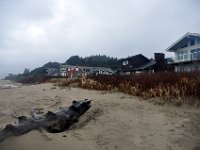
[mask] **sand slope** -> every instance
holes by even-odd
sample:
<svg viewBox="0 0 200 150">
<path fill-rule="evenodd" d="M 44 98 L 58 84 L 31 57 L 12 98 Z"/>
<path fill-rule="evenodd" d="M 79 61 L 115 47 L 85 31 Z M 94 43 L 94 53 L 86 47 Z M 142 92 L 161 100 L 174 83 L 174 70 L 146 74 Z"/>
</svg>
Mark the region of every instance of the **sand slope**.
<svg viewBox="0 0 200 150">
<path fill-rule="evenodd" d="M 59 107 L 70 105 L 72 100 L 89 98 L 93 100 L 91 109 L 81 117 L 78 123 L 73 126 L 70 130 L 56 134 L 47 133 L 46 131 L 34 131 L 19 137 L 12 137 L 0 143 L 0 150 L 46 150 L 44 149 L 53 150 L 75 150 L 73 149 L 82 150 L 113 150 L 117 149 L 122 150 L 186 150 L 196 150 L 200 149 L 200 110 L 198 109 L 181 108 L 169 106 L 157 106 L 148 102 L 139 100 L 138 98 L 118 93 L 108 93 L 97 91 L 91 91 L 75 88 L 71 88 L 61 89 L 50 84 L 42 84 L 38 85 L 35 85 L 16 87 L 8 89 L 0 89 L 0 128 L 2 128 L 8 123 L 14 123 L 16 120 L 10 115 L 30 115 L 31 108 L 41 108 L 44 113 L 50 110 L 54 111 L 59 109 Z M 4 83 L 7 81 L 0 81 Z"/>
</svg>

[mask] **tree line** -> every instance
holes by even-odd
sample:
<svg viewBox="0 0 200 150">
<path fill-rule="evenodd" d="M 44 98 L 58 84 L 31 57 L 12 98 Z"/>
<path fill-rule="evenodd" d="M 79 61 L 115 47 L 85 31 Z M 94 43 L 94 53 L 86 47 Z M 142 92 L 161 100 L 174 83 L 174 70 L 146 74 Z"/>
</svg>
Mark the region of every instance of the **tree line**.
<svg viewBox="0 0 200 150">
<path fill-rule="evenodd" d="M 69 65 L 83 66 L 98 67 L 107 67 L 113 69 L 118 69 L 116 68 L 120 65 L 118 59 L 116 58 L 111 57 L 104 55 L 96 55 L 83 58 L 84 57 L 80 57 L 77 55 L 70 57 L 65 63 Z"/>
<path fill-rule="evenodd" d="M 7 80 L 12 80 L 23 83 L 32 83 L 38 81 L 47 77 L 47 68 L 52 68 L 59 69 L 59 66 L 62 64 L 72 65 L 76 66 L 80 66 L 99 67 L 106 67 L 110 68 L 114 70 L 117 69 L 120 64 L 119 63 L 119 59 L 111 57 L 104 55 L 95 55 L 87 57 L 84 57 L 84 58 L 77 55 L 73 56 L 72 56 L 63 63 L 55 62 L 49 62 L 45 64 L 41 67 L 36 68 L 31 71 L 30 69 L 26 68 L 25 68 L 23 73 L 17 74 L 10 74 L 4 78 Z"/>
</svg>

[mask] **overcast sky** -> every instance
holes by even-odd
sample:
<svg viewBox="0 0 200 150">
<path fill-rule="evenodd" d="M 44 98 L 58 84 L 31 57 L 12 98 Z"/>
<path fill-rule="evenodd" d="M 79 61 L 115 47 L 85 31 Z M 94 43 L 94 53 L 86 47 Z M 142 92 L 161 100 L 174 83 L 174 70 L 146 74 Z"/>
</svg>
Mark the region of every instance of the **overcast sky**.
<svg viewBox="0 0 200 150">
<path fill-rule="evenodd" d="M 187 32 L 195 32 L 200 33 L 200 0 L 0 0 L 0 77 L 10 73 L 22 73 L 25 67 L 32 69 L 41 66 L 45 63 L 51 61 L 65 62 L 71 55 L 88 56 L 98 54 L 104 54 L 118 58 L 130 56 L 141 53 L 149 58 L 152 57 L 154 52 L 163 52 L 168 56 L 173 55 L 165 53 L 165 49 L 176 40 Z"/>
</svg>

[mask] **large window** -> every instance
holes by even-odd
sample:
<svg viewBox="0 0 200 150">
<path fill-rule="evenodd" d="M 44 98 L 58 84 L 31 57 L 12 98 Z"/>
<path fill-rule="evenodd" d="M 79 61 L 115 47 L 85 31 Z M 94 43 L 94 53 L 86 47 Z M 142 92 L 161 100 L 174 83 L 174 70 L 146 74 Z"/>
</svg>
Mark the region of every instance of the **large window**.
<svg viewBox="0 0 200 150">
<path fill-rule="evenodd" d="M 128 60 L 124 60 L 122 63 L 122 65 L 128 65 Z"/>
<path fill-rule="evenodd" d="M 189 56 L 188 51 L 189 50 L 184 50 L 186 51 L 180 51 L 176 53 L 176 59 L 177 61 L 188 60 L 189 58 L 188 54 Z"/>
<path fill-rule="evenodd" d="M 184 48 L 188 46 L 186 43 L 185 45 L 181 46 L 181 48 Z"/>
<path fill-rule="evenodd" d="M 192 49 L 191 52 L 191 59 L 194 60 L 200 59 L 200 48 L 196 49 Z"/>
<path fill-rule="evenodd" d="M 198 48 L 197 51 L 197 59 L 200 59 L 200 48 Z"/>
<path fill-rule="evenodd" d="M 190 42 L 191 47 L 192 46 L 195 45 L 195 39 L 192 39 Z"/>
<path fill-rule="evenodd" d="M 200 46 L 200 38 L 197 39 L 197 44 L 199 44 Z"/>
<path fill-rule="evenodd" d="M 176 60 L 180 61 L 181 59 L 181 54 L 182 53 L 178 52 L 176 54 Z"/>
<path fill-rule="evenodd" d="M 186 49 L 183 53 L 184 57 L 183 55 L 184 59 L 184 60 L 188 60 L 189 59 L 188 55 L 188 51 Z"/>
</svg>

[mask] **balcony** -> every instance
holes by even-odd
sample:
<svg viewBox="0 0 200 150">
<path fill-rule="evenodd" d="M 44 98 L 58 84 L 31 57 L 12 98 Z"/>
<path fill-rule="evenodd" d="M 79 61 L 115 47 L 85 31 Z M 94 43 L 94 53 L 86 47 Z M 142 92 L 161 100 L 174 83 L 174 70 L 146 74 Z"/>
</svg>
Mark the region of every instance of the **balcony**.
<svg viewBox="0 0 200 150">
<path fill-rule="evenodd" d="M 183 55 L 175 56 L 177 57 L 172 57 L 168 62 L 169 64 L 173 63 L 186 62 L 195 61 L 200 60 L 200 52 L 195 52 L 197 53 L 191 53 Z"/>
</svg>

